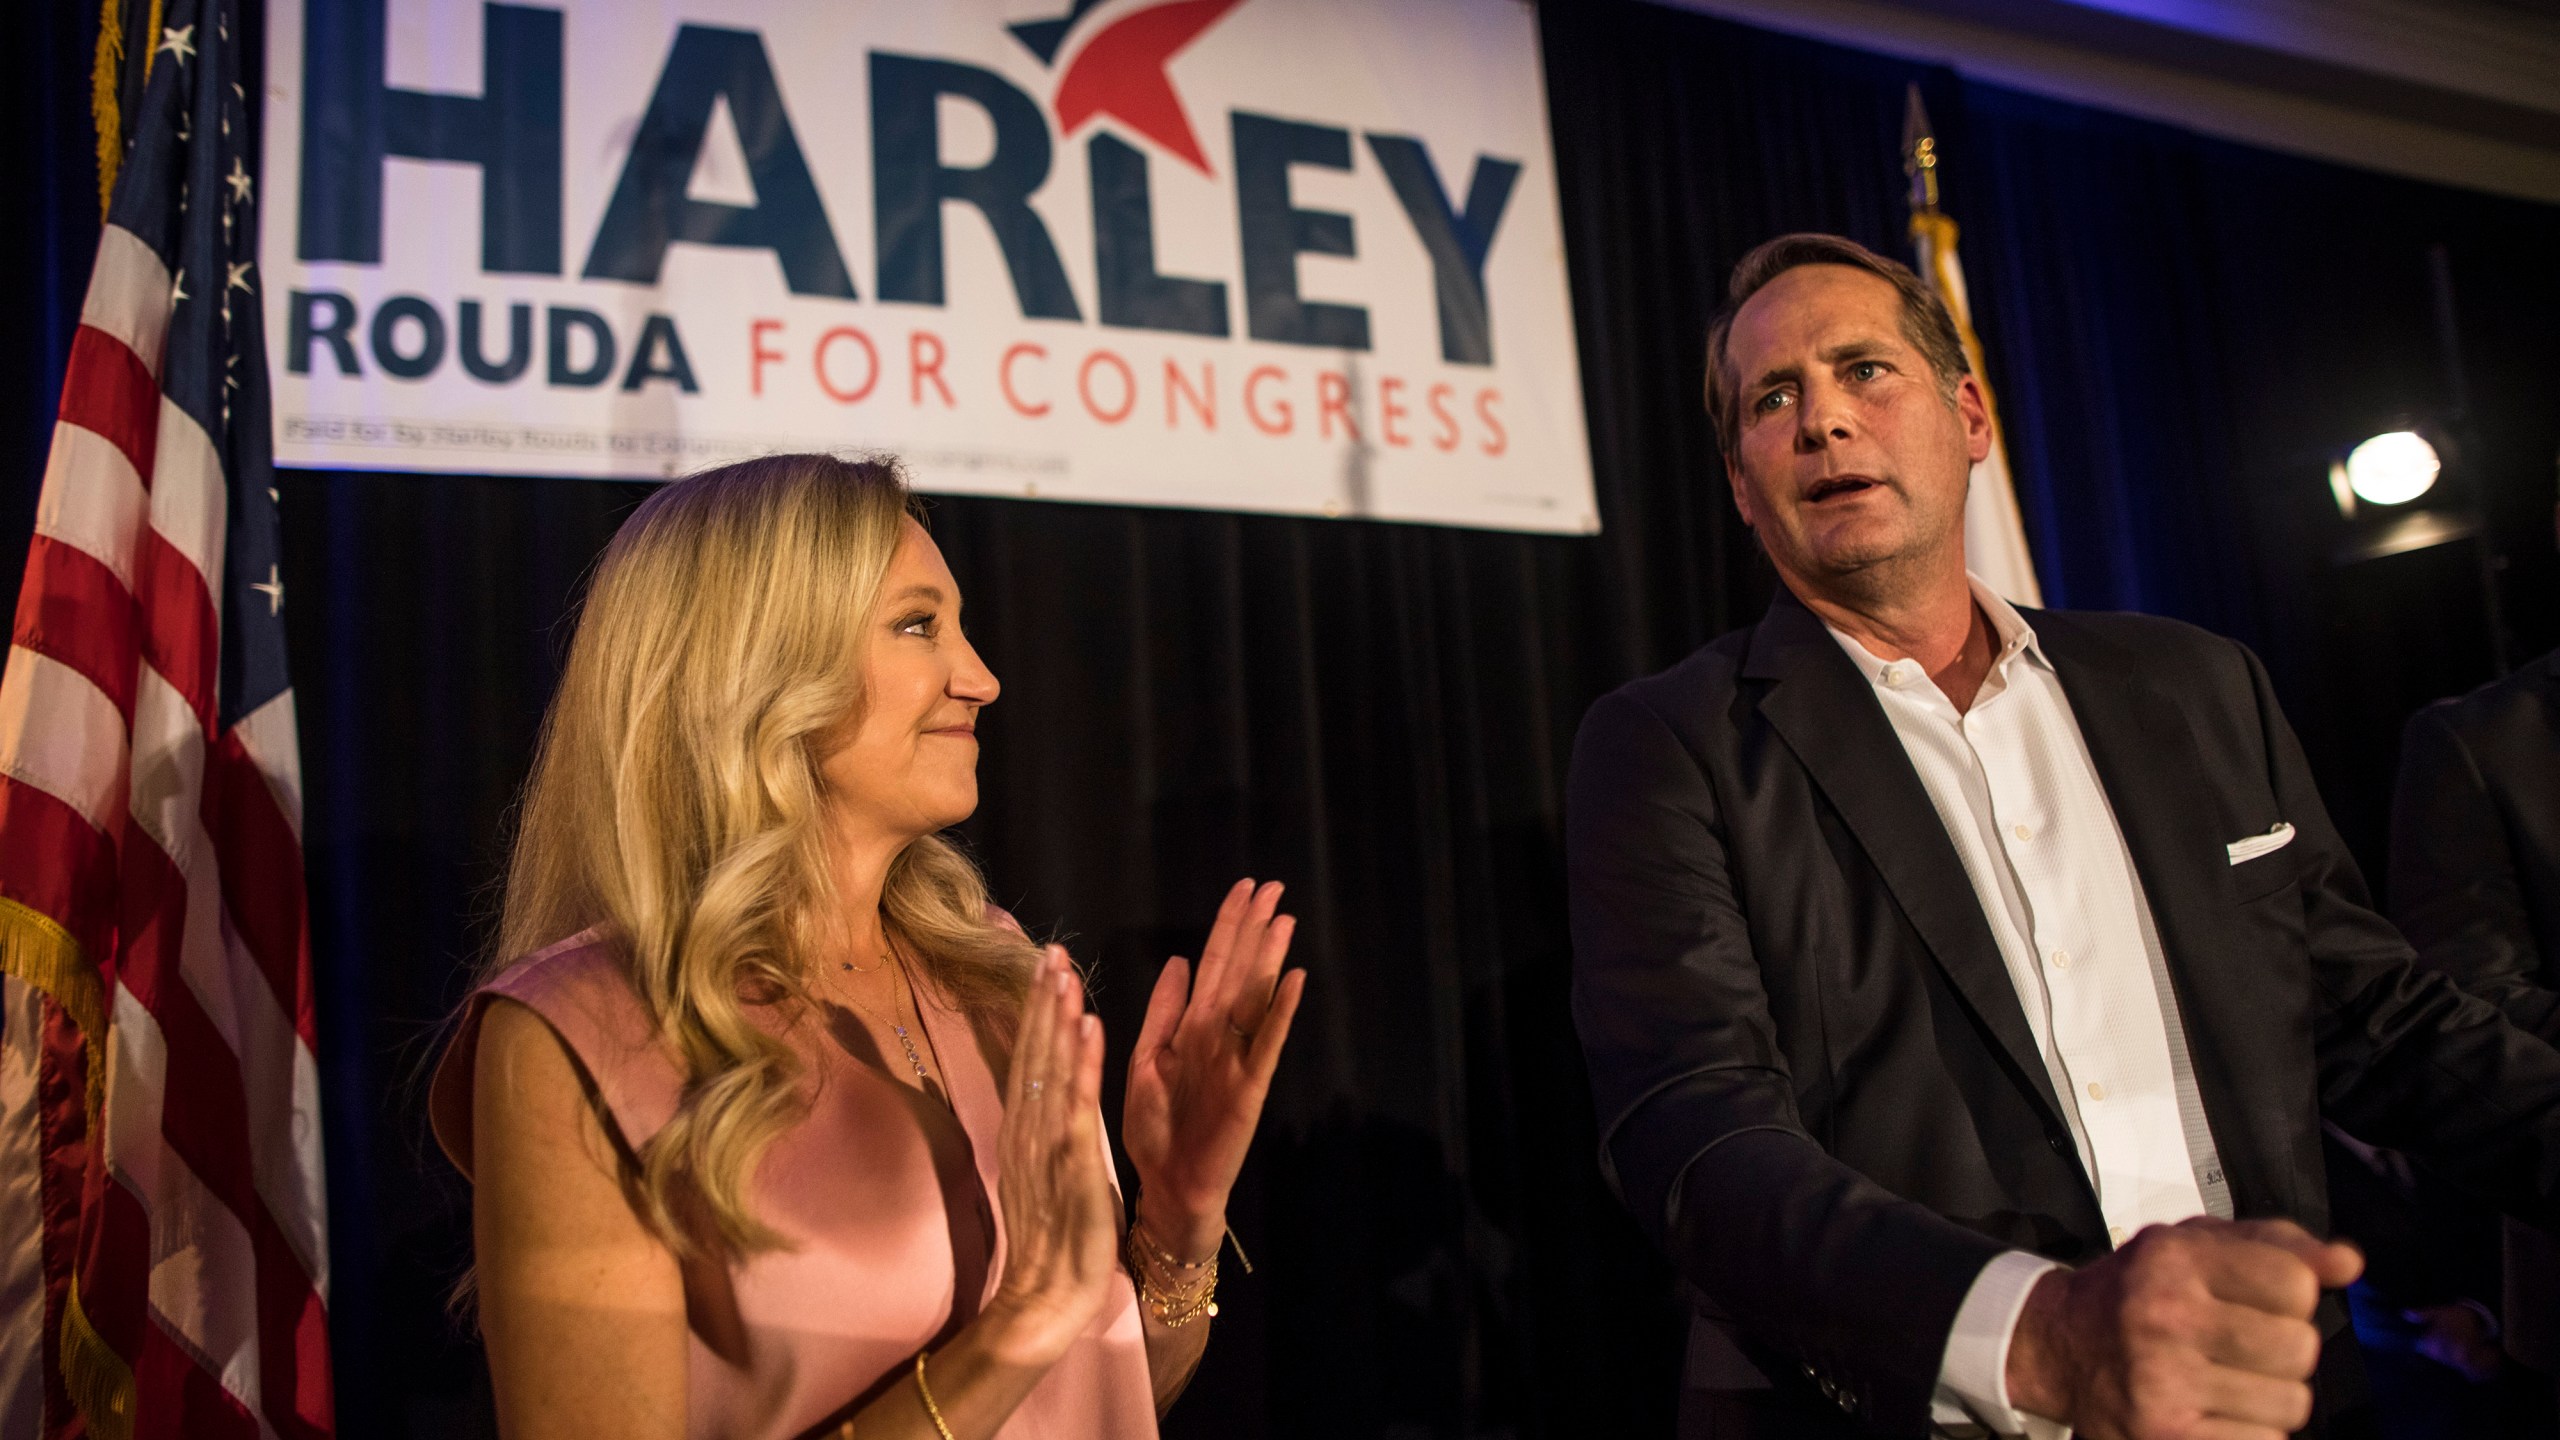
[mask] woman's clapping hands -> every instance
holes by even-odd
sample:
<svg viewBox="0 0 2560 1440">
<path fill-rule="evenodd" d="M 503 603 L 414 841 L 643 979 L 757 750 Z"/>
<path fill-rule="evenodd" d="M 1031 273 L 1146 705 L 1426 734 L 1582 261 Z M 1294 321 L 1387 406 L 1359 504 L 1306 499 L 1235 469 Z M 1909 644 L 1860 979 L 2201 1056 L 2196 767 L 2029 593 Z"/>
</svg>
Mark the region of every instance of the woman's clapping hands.
<svg viewBox="0 0 2560 1440">
<path fill-rule="evenodd" d="M 1282 974 L 1295 920 L 1277 912 L 1282 886 L 1245 880 L 1228 892 L 1197 966 L 1178 956 L 1166 963 L 1153 992 L 1130 1063 L 1123 1141 L 1140 1183 L 1140 1216 L 1157 1243 L 1187 1256 L 1206 1256 L 1224 1231 L 1227 1199 L 1249 1146 L 1303 990 L 1304 971 Z M 1008 1353 L 1027 1364 L 1046 1365 L 1089 1326 L 1105 1303 L 1115 1260 L 1119 1213 L 1108 1175 L 1098 1107 L 1104 1041 L 1098 1020 L 1084 1012 L 1084 989 L 1063 948 L 1047 948 L 1026 998 L 1011 1064 L 999 1148 L 1000 1196 L 1008 1245 L 1003 1278 L 989 1309 Z"/>
</svg>

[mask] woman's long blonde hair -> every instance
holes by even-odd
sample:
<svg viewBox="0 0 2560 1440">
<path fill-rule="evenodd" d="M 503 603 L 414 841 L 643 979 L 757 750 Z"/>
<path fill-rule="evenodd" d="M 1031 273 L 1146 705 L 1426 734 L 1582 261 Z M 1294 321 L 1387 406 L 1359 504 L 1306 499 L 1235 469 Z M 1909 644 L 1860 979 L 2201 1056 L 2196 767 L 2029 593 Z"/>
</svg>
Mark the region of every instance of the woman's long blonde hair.
<svg viewBox="0 0 2560 1440">
<path fill-rule="evenodd" d="M 780 1243 L 749 1209 L 747 1180 L 765 1147 L 806 1112 L 794 1049 L 747 1013 L 755 1002 L 806 1007 L 810 941 L 832 918 L 823 753 L 863 709 L 860 661 L 870 617 L 914 506 L 891 464 L 789 454 L 726 466 L 668 485 L 645 501 L 615 535 L 595 574 L 528 783 L 508 874 L 494 971 L 591 927 L 613 945 L 662 1037 L 681 1058 L 686 1085 L 674 1117 L 639 1149 L 634 1204 L 680 1255 L 712 1249 L 734 1256 Z M 911 843 L 890 866 L 880 906 L 891 938 L 950 1000 L 1007 1042 L 1037 950 L 1017 931 L 991 920 L 982 875 L 949 841 L 931 835 Z"/>
</svg>

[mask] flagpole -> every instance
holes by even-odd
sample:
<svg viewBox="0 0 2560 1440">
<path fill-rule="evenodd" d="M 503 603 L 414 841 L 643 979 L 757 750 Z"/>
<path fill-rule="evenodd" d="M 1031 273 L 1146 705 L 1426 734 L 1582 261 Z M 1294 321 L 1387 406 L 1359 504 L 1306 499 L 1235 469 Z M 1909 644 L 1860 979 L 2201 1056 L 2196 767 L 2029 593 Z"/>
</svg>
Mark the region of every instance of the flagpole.
<svg viewBox="0 0 2560 1440">
<path fill-rule="evenodd" d="M 2018 506 L 1997 407 L 1988 381 L 1983 350 L 1972 320 L 1969 299 L 1958 255 L 1958 226 L 1940 208 L 1938 147 L 1916 82 L 1907 87 L 1903 150 L 1912 236 L 1918 272 L 1948 309 L 1965 356 L 1990 415 L 1992 442 L 1989 454 L 1973 468 L 1964 517 L 1967 567 L 2012 603 L 2041 608 L 2043 599 Z"/>
</svg>

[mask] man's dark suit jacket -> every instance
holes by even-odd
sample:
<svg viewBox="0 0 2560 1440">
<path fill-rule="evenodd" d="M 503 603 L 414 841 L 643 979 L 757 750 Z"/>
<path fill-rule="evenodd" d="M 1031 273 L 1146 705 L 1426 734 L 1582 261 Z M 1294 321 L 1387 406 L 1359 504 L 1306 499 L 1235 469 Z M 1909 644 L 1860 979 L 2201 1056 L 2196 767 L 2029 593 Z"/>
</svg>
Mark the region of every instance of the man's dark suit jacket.
<svg viewBox="0 0 2560 1440">
<path fill-rule="evenodd" d="M 2429 706 L 2412 717 L 2405 732 L 2393 817 L 2388 894 L 2392 916 L 2418 950 L 2421 962 L 2498 1007 L 2518 1026 L 2560 1045 L 2560 651 L 2468 695 Z M 2560 1246 L 2544 1233 L 2510 1227 L 2506 1247 L 2506 1327 L 2509 1352 L 2548 1373 L 2560 1371 Z"/>
<path fill-rule="evenodd" d="M 1809 610 L 1783 592 L 1762 620 L 1595 704 L 1578 738 L 1567 800 L 1576 1018 L 1588 1058 L 1608 1179 L 1689 1281 L 1727 1315 L 1796 1418 L 1768 1433 L 1825 1434 L 1847 1413 L 1882 1435 L 1923 1435 L 1946 1336 L 1977 1271 L 2007 1247 L 2080 1263 L 2108 1251 L 2107 1229 L 1990 928 L 1955 850 L 1869 684 Z M 2155 617 L 2047 612 L 2028 616 L 2075 712 L 2157 921 L 2207 1116 L 2238 1215 L 2327 1225 L 2320 1117 L 2372 1142 L 2436 1157 L 2461 1181 L 2535 1216 L 2560 1213 L 2560 1053 L 2509 1026 L 2495 1009 L 2412 965 L 2410 947 L 2373 909 L 2255 657 L 2238 644 Z M 2351 1342 L 2324 1345 L 2323 1414 L 2335 1416 L 2362 1385 Z M 2233 866 L 2226 845 L 2293 824 L 2289 846 Z M 2323 1330 L 2343 1331 L 2342 1307 L 2327 1303 Z"/>
<path fill-rule="evenodd" d="M 2560 1042 L 2560 651 L 2468 695 L 2429 706 L 2414 715 L 2406 728 L 2393 819 L 2389 885 L 2392 914 L 2429 966 L 2443 970 L 2462 987 L 2500 1006 L 2515 1024 Z"/>
</svg>

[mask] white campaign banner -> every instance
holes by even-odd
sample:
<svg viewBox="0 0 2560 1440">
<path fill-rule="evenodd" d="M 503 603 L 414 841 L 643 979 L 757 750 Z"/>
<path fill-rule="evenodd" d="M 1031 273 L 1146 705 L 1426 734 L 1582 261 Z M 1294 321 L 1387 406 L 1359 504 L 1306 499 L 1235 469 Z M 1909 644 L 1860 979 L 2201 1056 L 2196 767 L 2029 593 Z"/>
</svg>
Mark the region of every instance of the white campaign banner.
<svg viewBox="0 0 2560 1440">
<path fill-rule="evenodd" d="M 1597 530 L 1534 12 L 1521 0 L 446 0 L 279 0 L 270 7 L 262 277 L 280 464 L 478 473 L 658 477 L 771 451 L 891 452 L 931 491 L 1417 520 L 1561 533 Z"/>
</svg>

